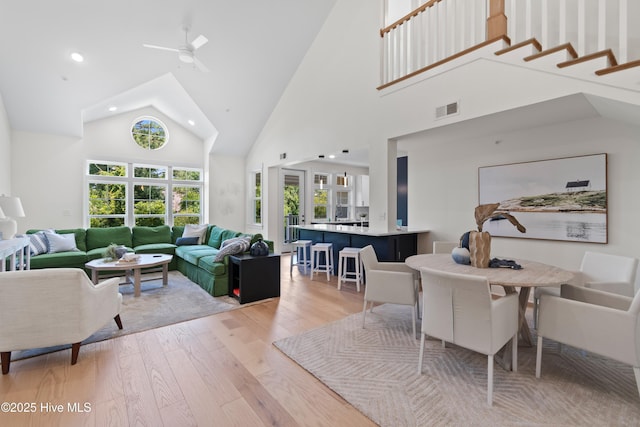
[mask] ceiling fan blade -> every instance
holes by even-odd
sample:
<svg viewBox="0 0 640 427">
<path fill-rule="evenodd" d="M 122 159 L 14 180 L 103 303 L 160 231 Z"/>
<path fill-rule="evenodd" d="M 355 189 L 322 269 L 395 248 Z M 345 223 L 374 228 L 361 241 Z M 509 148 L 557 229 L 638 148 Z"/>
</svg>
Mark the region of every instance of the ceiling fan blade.
<svg viewBox="0 0 640 427">
<path fill-rule="evenodd" d="M 191 45 L 193 48 L 195 50 L 199 48 L 208 42 L 208 40 L 204 35 L 200 35 L 194 39 L 191 43 Z"/>
<path fill-rule="evenodd" d="M 180 51 L 178 49 L 160 46 L 147 44 L 143 44 L 143 47 L 148 48 L 163 50 L 175 52 L 176 52 Z"/>
<path fill-rule="evenodd" d="M 194 63 L 197 68 L 201 71 L 204 72 L 209 72 L 209 70 L 201 61 L 194 57 Z"/>
</svg>

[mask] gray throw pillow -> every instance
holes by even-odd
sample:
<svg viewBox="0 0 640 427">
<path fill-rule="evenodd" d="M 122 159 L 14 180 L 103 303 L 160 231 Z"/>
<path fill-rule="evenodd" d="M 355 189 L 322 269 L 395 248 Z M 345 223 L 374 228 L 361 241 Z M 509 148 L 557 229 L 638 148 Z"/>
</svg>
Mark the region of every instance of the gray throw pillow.
<svg viewBox="0 0 640 427">
<path fill-rule="evenodd" d="M 226 240 L 221 244 L 221 248 L 216 255 L 214 261 L 217 262 L 222 262 L 226 255 L 230 255 L 242 253 L 248 250 L 250 245 L 250 236 L 242 236 L 240 237 L 234 238 Z"/>
</svg>

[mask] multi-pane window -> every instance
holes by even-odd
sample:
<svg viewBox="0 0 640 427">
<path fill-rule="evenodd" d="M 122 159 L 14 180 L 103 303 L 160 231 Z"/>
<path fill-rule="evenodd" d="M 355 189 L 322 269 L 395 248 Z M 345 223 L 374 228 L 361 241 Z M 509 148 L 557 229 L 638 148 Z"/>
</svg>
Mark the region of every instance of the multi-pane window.
<svg viewBox="0 0 640 427">
<path fill-rule="evenodd" d="M 88 205 L 89 225 L 92 227 L 106 227 L 124 225 L 126 221 L 127 185 L 120 180 L 127 177 L 127 165 L 119 163 L 105 163 L 90 163 L 88 170 L 89 179 L 88 194 Z"/>
<path fill-rule="evenodd" d="M 252 175 L 252 210 L 251 208 L 252 216 L 252 222 L 255 224 L 261 224 L 262 222 L 262 181 L 262 172 L 253 172 Z"/>
<path fill-rule="evenodd" d="M 327 174 L 315 173 L 314 178 L 313 217 L 315 220 L 329 219 L 329 193 L 328 189 L 329 177 Z"/>
<path fill-rule="evenodd" d="M 106 227 L 120 225 L 156 226 L 165 224 L 174 225 L 183 225 L 189 223 L 200 223 L 202 218 L 202 174 L 200 170 L 174 167 L 103 162 L 88 162 L 88 223 L 90 227 Z"/>
</svg>

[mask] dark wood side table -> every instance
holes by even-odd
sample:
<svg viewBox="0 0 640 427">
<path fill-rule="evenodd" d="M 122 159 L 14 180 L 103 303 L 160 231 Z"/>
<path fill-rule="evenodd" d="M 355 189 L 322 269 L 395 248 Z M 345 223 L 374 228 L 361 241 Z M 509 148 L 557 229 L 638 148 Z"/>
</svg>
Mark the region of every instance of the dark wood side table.
<svg viewBox="0 0 640 427">
<path fill-rule="evenodd" d="M 229 258 L 229 295 L 239 299 L 240 304 L 243 304 L 268 298 L 276 297 L 280 297 L 280 255 L 271 253 L 266 256 L 252 256 L 247 254 L 237 255 L 231 255 Z"/>
</svg>

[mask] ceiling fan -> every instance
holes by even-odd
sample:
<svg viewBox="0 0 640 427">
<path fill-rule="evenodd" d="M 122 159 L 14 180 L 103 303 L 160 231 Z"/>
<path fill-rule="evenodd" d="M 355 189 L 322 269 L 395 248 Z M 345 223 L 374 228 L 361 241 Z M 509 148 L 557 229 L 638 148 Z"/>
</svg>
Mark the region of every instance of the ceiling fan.
<svg viewBox="0 0 640 427">
<path fill-rule="evenodd" d="M 195 51 L 208 42 L 208 40 L 204 35 L 200 35 L 190 42 L 188 40 L 188 29 L 185 28 L 185 44 L 175 48 L 147 44 L 143 44 L 143 47 L 168 51 L 177 52 L 179 60 L 184 63 L 193 64 L 202 72 L 208 72 L 209 70 L 195 55 Z"/>
</svg>

